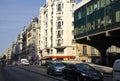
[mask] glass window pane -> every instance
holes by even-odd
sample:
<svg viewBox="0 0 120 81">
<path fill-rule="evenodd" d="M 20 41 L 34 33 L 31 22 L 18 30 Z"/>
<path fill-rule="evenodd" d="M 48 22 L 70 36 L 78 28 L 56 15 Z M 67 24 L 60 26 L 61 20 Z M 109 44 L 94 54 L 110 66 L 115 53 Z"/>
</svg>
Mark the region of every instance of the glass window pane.
<svg viewBox="0 0 120 81">
<path fill-rule="evenodd" d="M 101 2 L 101 7 L 104 7 L 105 5 L 105 0 L 101 0 L 100 4 Z"/>
<path fill-rule="evenodd" d="M 120 22 L 120 11 L 117 11 L 116 14 L 116 22 Z"/>
<path fill-rule="evenodd" d="M 97 1 L 94 5 L 94 11 L 96 11 L 98 7 Z"/>
<path fill-rule="evenodd" d="M 81 19 L 81 12 L 79 12 L 78 15 L 78 19 Z"/>
<path fill-rule="evenodd" d="M 87 55 L 87 46 L 83 46 L 83 55 Z"/>
</svg>

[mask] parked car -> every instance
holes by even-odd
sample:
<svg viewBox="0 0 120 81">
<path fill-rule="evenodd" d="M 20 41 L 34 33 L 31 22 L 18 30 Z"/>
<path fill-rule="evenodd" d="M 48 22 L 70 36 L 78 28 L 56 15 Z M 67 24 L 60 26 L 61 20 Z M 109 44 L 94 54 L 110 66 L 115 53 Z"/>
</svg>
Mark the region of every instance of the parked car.
<svg viewBox="0 0 120 81">
<path fill-rule="evenodd" d="M 48 65 L 51 65 L 53 61 L 49 60 L 47 60 L 44 65 L 46 68 L 50 66 Z"/>
<path fill-rule="evenodd" d="M 66 65 L 66 66 L 62 71 L 62 75 L 64 79 L 76 81 L 102 81 L 103 79 L 103 73 L 102 73 L 99 71 L 95 69 L 91 66 L 87 64 L 81 63 L 77 63 L 79 64 L 70 64 Z"/>
<path fill-rule="evenodd" d="M 21 59 L 20 61 L 21 65 L 30 65 L 29 61 L 26 59 Z"/>
<path fill-rule="evenodd" d="M 47 74 L 56 75 L 61 75 L 62 74 L 62 70 L 65 66 L 62 62 L 56 61 L 52 61 L 48 63 L 47 68 Z"/>
<path fill-rule="evenodd" d="M 120 81 L 120 59 L 119 59 L 115 60 L 115 61 L 113 65 L 113 81 Z"/>
</svg>

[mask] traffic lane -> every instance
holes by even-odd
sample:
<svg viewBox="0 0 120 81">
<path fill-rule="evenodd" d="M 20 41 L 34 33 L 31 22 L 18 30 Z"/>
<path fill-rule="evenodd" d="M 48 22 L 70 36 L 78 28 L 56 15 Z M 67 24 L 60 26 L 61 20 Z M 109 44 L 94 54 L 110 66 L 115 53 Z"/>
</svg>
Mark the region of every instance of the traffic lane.
<svg viewBox="0 0 120 81">
<path fill-rule="evenodd" d="M 59 81 L 45 76 L 44 76 L 34 73 L 27 71 L 25 71 L 25 70 L 14 67 L 8 66 L 10 67 L 5 67 L 3 71 L 3 75 L 4 81 Z"/>
<path fill-rule="evenodd" d="M 39 74 L 45 76 L 55 79 L 59 81 L 67 81 L 62 78 L 54 76 L 48 75 L 47 74 L 46 68 L 42 66 L 37 67 L 35 66 L 17 66 L 17 68 L 23 69 L 27 71 L 28 71 Z"/>
<path fill-rule="evenodd" d="M 112 76 L 112 68 L 107 67 L 94 64 L 88 64 L 90 65 L 96 69 L 97 70 L 101 71 L 104 75 L 105 77 L 110 76 Z M 34 70 L 32 71 L 37 70 L 44 74 L 46 73 L 46 67 L 42 66 L 38 65 L 40 66 L 17 66 L 25 69 Z"/>
<path fill-rule="evenodd" d="M 27 69 L 27 70 L 29 69 L 30 70 L 38 73 L 39 72 L 43 74 L 46 74 L 47 75 L 47 73 L 46 73 L 46 68 L 42 66 L 22 66 L 22 68 Z M 109 74 L 106 74 L 104 75 L 103 81 L 112 81 L 112 75 Z M 59 76 L 54 76 L 54 77 L 57 77 L 58 79 L 63 79 L 62 76 L 59 75 Z M 53 77 L 53 76 L 52 77 Z"/>
<path fill-rule="evenodd" d="M 31 70 L 32 69 L 42 72 L 40 73 L 48 74 L 46 72 L 46 68 L 42 66 L 31 66 Z M 104 75 L 103 81 L 112 81 L 113 77 L 112 79 L 112 74 L 106 73 Z M 55 77 L 62 79 L 62 76 L 60 75 L 56 76 Z"/>
</svg>

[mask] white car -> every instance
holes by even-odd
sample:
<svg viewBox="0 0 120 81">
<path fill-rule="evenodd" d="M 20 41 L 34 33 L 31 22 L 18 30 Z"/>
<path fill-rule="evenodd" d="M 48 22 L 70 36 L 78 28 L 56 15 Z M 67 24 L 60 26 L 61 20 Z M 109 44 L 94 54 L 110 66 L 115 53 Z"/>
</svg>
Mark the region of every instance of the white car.
<svg viewBox="0 0 120 81">
<path fill-rule="evenodd" d="M 116 59 L 118 60 L 115 60 L 113 67 L 113 81 L 120 81 L 120 59 Z"/>
<path fill-rule="evenodd" d="M 26 59 L 21 59 L 21 64 L 24 65 L 29 65 L 30 64 L 28 60 Z"/>
</svg>

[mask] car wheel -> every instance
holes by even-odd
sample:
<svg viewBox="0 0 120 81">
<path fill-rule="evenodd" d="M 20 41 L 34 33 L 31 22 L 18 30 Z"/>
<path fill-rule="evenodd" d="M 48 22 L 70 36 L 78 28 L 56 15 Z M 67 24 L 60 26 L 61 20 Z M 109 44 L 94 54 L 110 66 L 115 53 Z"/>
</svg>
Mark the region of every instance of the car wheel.
<svg viewBox="0 0 120 81">
<path fill-rule="evenodd" d="M 77 77 L 77 81 L 82 81 L 80 77 L 78 75 Z"/>
<path fill-rule="evenodd" d="M 54 77 L 56 75 L 54 71 L 53 70 L 52 74 Z"/>
<path fill-rule="evenodd" d="M 48 76 L 50 74 L 48 70 L 47 72 Z"/>
<path fill-rule="evenodd" d="M 65 79 L 66 81 L 67 78 L 65 74 L 62 75 L 63 79 Z"/>
<path fill-rule="evenodd" d="M 99 80 L 102 81 L 103 81 L 103 79 Z"/>
<path fill-rule="evenodd" d="M 49 72 L 46 73 L 49 75 Z"/>
</svg>

